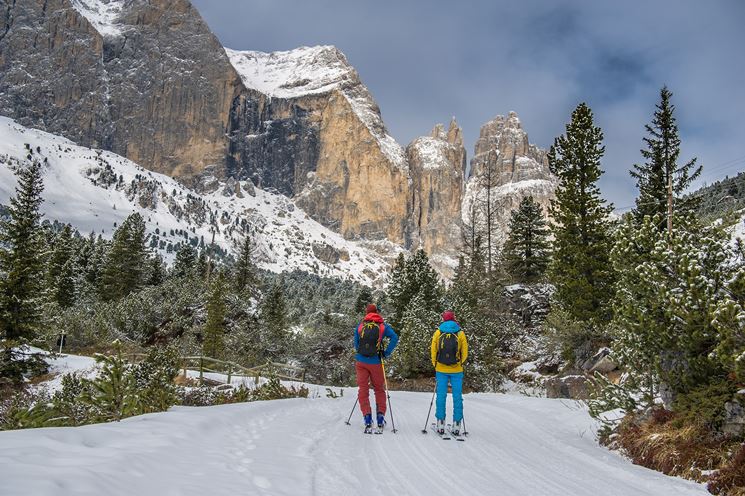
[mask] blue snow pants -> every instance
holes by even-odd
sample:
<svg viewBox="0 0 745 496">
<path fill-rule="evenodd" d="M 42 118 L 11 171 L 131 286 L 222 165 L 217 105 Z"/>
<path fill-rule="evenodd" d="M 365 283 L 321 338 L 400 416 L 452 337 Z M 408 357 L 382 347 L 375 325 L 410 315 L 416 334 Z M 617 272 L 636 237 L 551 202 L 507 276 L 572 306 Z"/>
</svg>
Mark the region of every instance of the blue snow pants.
<svg viewBox="0 0 745 496">
<path fill-rule="evenodd" d="M 455 373 L 450 373 L 436 372 L 436 411 L 435 415 L 438 420 L 445 420 L 446 403 L 448 383 L 449 381 L 452 388 L 453 404 L 453 422 L 460 422 L 463 417 L 463 403 L 462 394 L 463 372 Z"/>
</svg>

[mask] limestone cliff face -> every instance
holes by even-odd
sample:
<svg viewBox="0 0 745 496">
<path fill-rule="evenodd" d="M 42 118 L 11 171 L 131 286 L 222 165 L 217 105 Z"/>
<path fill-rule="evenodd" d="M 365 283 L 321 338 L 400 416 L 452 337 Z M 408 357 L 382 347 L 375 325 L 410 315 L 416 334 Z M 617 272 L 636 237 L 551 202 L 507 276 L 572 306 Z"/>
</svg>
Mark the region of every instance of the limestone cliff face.
<svg viewBox="0 0 745 496">
<path fill-rule="evenodd" d="M 545 151 L 529 143 L 528 136 L 524 130 L 516 113 L 511 111 L 507 117 L 499 116 L 483 125 L 475 147 L 475 154 L 471 162 L 471 171 L 466 186 L 462 208 L 463 221 L 483 229 L 486 196 L 489 191 L 495 217 L 493 233 L 499 246 L 506 238 L 511 212 L 518 207 L 524 197 L 531 196 L 541 205 L 546 216 L 557 185 L 557 178 L 550 172 Z"/>
<path fill-rule="evenodd" d="M 251 180 L 257 185 L 294 197 L 310 216 L 349 238 L 387 239 L 395 243 L 410 244 L 411 226 L 410 176 L 402 148 L 387 134 L 376 103 L 342 53 L 332 47 L 305 48 L 283 53 L 235 52 L 237 72 L 228 55 L 188 0 L 6 0 L 0 10 L 0 114 L 15 118 L 19 123 L 62 135 L 82 145 L 111 150 L 155 171 L 165 173 L 200 188 L 200 173 Z"/>
<path fill-rule="evenodd" d="M 268 53 L 226 50 L 253 99 L 243 99 L 236 113 L 231 151 L 232 168 L 261 186 L 275 188 L 289 196 L 314 219 L 339 232 L 349 239 L 387 239 L 395 243 L 409 245 L 412 231 L 410 194 L 411 180 L 403 150 L 387 133 L 374 100 L 342 53 L 332 46 L 298 48 L 292 51 Z"/>
<path fill-rule="evenodd" d="M 17 119 L 20 123 L 65 136 L 83 145 L 111 150 L 156 171 L 178 176 L 190 175 L 212 164 L 224 165 L 228 144 L 226 131 L 231 103 L 240 90 L 240 80 L 218 41 L 187 0 L 48 0 L 6 1 L 6 32 L 0 39 L 0 113 Z"/>
<path fill-rule="evenodd" d="M 446 133 L 442 124 L 436 125 L 430 136 L 417 138 L 406 149 L 413 182 L 413 213 L 419 245 L 431 256 L 439 271 L 445 275 L 452 275 L 452 263 L 456 258 L 461 245 L 461 206 L 463 194 L 466 157 L 461 130 L 453 118 Z"/>
</svg>

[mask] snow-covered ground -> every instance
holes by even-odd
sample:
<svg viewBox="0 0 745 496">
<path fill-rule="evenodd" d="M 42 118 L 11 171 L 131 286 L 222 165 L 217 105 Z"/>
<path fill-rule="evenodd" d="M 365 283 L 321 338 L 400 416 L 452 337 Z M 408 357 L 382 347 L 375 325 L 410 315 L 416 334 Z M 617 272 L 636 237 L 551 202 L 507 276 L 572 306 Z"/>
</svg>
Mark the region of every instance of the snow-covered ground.
<svg viewBox="0 0 745 496">
<path fill-rule="evenodd" d="M 335 276 L 372 284 L 376 275 L 386 272 L 388 263 L 377 251 L 360 242 L 349 241 L 313 220 L 285 196 L 254 188 L 246 182 L 228 185 L 215 180 L 207 193 L 200 194 L 185 187 L 170 177 L 149 171 L 123 157 L 109 152 L 77 146 L 67 139 L 34 129 L 26 128 L 6 117 L 0 117 L 0 204 L 7 204 L 16 184 L 15 169 L 31 160 L 46 161 L 43 168 L 45 189 L 42 210 L 47 219 L 71 224 L 83 234 L 93 232 L 109 237 L 130 213 L 139 212 L 145 219 L 150 241 L 154 241 L 167 260 L 172 260 L 176 252 L 168 248 L 179 242 L 213 243 L 232 253 L 248 233 L 254 242 L 254 254 L 262 268 L 277 272 L 299 269 L 325 276 Z M 339 254 L 339 259 L 335 262 L 327 256 L 317 255 L 328 252 Z M 393 256 L 397 254 L 395 247 L 390 246 Z"/>
<path fill-rule="evenodd" d="M 308 495 L 487 495 L 627 495 L 681 496 L 707 493 L 702 485 L 674 478 L 639 467 L 597 445 L 591 421 L 584 409 L 566 401 L 491 394 L 470 394 L 465 397 L 466 424 L 471 435 L 465 443 L 439 440 L 433 433 L 421 434 L 431 395 L 424 393 L 392 392 L 393 410 L 398 434 L 363 435 L 357 411 L 352 427 L 343 424 L 353 403 L 354 390 L 349 388 L 343 398 L 296 399 L 195 408 L 177 407 L 168 412 L 131 418 L 121 422 L 80 427 L 0 432 L 0 477 L 3 495 L 201 495 L 205 494 Z"/>
</svg>

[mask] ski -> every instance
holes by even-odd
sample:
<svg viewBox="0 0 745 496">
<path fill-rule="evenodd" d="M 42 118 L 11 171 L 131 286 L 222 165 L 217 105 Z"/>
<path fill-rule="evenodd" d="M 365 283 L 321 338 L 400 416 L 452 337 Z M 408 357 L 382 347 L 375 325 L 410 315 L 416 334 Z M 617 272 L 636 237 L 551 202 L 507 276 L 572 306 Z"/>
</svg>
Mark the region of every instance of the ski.
<svg viewBox="0 0 745 496">
<path fill-rule="evenodd" d="M 465 433 L 461 431 L 459 434 L 455 434 L 452 430 L 452 425 L 448 423 L 447 428 L 447 432 L 457 441 L 465 442 L 466 441 L 465 437 Z"/>
<path fill-rule="evenodd" d="M 365 426 L 364 429 L 363 433 L 366 434 L 373 434 L 373 431 L 372 426 Z"/>
<path fill-rule="evenodd" d="M 438 433 L 436 427 L 436 423 L 432 423 L 431 425 L 431 429 L 435 432 L 440 439 L 445 440 L 449 440 L 452 438 L 447 435 L 448 434 L 446 430 L 446 432 L 442 434 Z"/>
</svg>

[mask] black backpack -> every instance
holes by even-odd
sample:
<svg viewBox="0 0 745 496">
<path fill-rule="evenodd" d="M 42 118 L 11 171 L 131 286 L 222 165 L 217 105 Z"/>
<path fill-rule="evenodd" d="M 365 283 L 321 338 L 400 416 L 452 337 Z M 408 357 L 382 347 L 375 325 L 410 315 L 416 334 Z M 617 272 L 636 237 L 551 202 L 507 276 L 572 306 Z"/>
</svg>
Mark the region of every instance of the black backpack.
<svg viewBox="0 0 745 496">
<path fill-rule="evenodd" d="M 373 321 L 364 321 L 359 325 L 358 330 L 359 338 L 357 352 L 361 355 L 367 357 L 373 357 L 378 355 L 380 348 L 384 331 L 384 324 L 380 324 Z"/>
<path fill-rule="evenodd" d="M 454 365 L 459 363 L 459 346 L 458 333 L 445 333 L 441 332 L 439 339 L 437 357 L 437 361 L 445 365 Z"/>
</svg>

